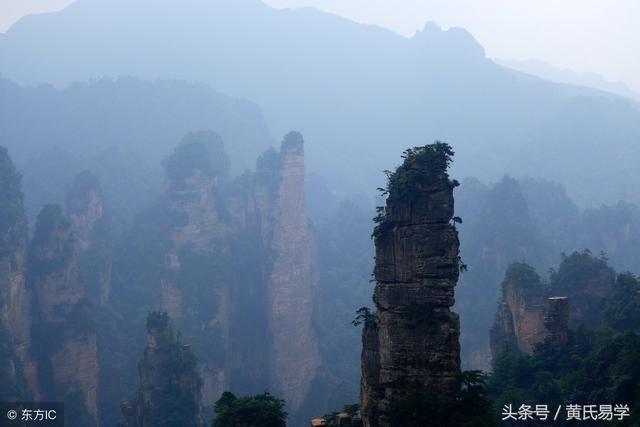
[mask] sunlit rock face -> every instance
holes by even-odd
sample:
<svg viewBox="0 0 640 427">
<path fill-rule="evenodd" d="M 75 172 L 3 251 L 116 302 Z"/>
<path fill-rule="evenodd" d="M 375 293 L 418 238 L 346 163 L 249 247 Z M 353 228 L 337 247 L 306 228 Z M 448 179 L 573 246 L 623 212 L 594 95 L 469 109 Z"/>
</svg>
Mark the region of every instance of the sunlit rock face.
<svg viewBox="0 0 640 427">
<path fill-rule="evenodd" d="M 365 323 L 363 338 L 361 398 L 364 425 L 374 427 L 392 425 L 395 404 L 404 398 L 411 389 L 431 395 L 443 404 L 452 400 L 459 387 L 460 366 L 459 317 L 449 309 L 454 303 L 454 291 L 459 275 L 459 244 L 457 231 L 451 222 L 454 212 L 453 188 L 457 184 L 450 180 L 446 170 L 450 160 L 441 145 L 426 146 L 407 155 L 402 166 L 390 177 L 386 207 L 374 232 L 376 251 L 374 304 L 376 308 L 375 318 Z"/>
<path fill-rule="evenodd" d="M 97 396 L 98 366 L 96 348 L 96 337 L 92 306 L 86 296 L 86 291 L 78 276 L 77 253 L 77 243 L 73 234 L 71 223 L 63 214 L 59 205 L 46 205 L 40 213 L 30 251 L 30 270 L 38 321 L 34 329 L 37 335 L 34 340 L 35 349 L 38 356 L 38 378 L 41 400 L 64 400 L 69 405 L 72 400 L 80 406 L 79 412 L 86 412 L 89 419 L 95 422 L 97 414 Z"/>
</svg>

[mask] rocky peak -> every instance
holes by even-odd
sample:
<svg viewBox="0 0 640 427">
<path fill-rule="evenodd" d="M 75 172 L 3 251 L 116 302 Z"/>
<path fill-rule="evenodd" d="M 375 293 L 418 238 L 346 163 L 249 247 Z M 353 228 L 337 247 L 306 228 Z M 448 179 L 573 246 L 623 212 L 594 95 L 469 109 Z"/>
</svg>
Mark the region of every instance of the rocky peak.
<svg viewBox="0 0 640 427">
<path fill-rule="evenodd" d="M 205 248 L 209 240 L 222 232 L 219 216 L 221 209 L 217 186 L 226 179 L 229 171 L 229 160 L 224 150 L 224 145 L 219 135 L 212 132 L 203 131 L 188 133 L 182 140 L 171 156 L 166 159 L 164 164 L 168 182 L 168 195 L 171 205 L 171 209 L 178 220 L 172 234 L 172 240 L 178 245 L 191 244 L 201 248 Z"/>
<path fill-rule="evenodd" d="M 88 171 L 82 171 L 74 180 L 67 195 L 67 212 L 75 238 L 80 274 L 84 280 L 88 298 L 96 305 L 103 305 L 107 303 L 110 297 L 112 265 L 112 245 L 110 225 L 105 212 L 103 192 L 98 178 L 92 173 Z"/>
<path fill-rule="evenodd" d="M 27 223 L 24 211 L 24 199 L 21 187 L 21 178 L 15 167 L 6 147 L 0 147 L 0 206 L 2 210 L 0 218 L 0 256 L 10 256 L 17 246 L 24 246 L 27 233 Z"/>
<path fill-rule="evenodd" d="M 364 322 L 362 366 L 361 404 L 364 426 L 390 426 L 398 414 L 396 409 L 417 393 L 443 405 L 450 404 L 459 389 L 460 366 L 459 317 L 449 309 L 454 304 L 454 291 L 459 275 L 459 247 L 458 234 L 452 222 L 454 210 L 453 189 L 458 183 L 450 179 L 447 170 L 453 155 L 451 148 L 442 142 L 406 151 L 403 164 L 388 176 L 388 195 L 385 207 L 376 220 L 378 224 L 374 232 L 376 252 L 374 304 L 376 308 L 375 316 Z"/>
<path fill-rule="evenodd" d="M 603 306 L 607 297 L 612 294 L 616 277 L 614 270 L 608 266 L 606 258 L 593 256 L 590 251 L 586 250 L 568 255 L 562 253 L 560 267 L 551 270 L 548 283 L 544 283 L 532 267 L 524 263 L 512 263 L 508 268 L 502 286 L 502 297 L 491 332 L 491 348 L 493 357 L 506 346 L 514 345 L 518 350 L 531 354 L 536 344 L 546 342 L 555 347 L 560 348 L 566 343 L 569 324 L 573 327 L 584 326 L 594 328 L 603 327 L 605 320 Z"/>
<path fill-rule="evenodd" d="M 318 279 L 315 267 L 316 247 L 306 212 L 304 192 L 304 140 L 298 132 L 291 132 L 284 137 L 281 146 L 277 185 L 275 193 L 276 197 L 271 199 L 269 208 L 272 220 L 269 247 L 272 249 L 275 257 L 271 271 L 268 296 L 270 306 L 268 314 L 271 343 L 271 372 L 275 382 L 274 388 L 280 392 L 293 410 L 298 408 L 309 390 L 317 369 L 320 363 L 316 336 L 312 325 L 313 303 Z"/>
<path fill-rule="evenodd" d="M 46 205 L 39 214 L 31 248 L 30 266 L 34 280 L 34 289 L 39 310 L 40 319 L 45 322 L 62 320 L 70 310 L 84 295 L 84 290 L 78 280 L 78 275 L 76 253 L 76 244 L 70 221 L 63 215 L 62 208 L 58 205 Z"/>
<path fill-rule="evenodd" d="M 35 366 L 29 352 L 32 319 L 31 295 L 25 280 L 27 236 L 26 216 L 24 210 L 20 176 L 17 172 L 6 148 L 0 146 L 0 336 L 7 336 L 9 351 L 14 355 L 7 360 L 0 360 L 0 371 L 9 372 L 11 380 L 16 386 L 25 380 L 32 390 L 36 392 Z M 9 395 L 12 384 L 6 384 L 0 395 L 5 401 L 27 396 Z M 17 364 L 20 364 L 26 378 L 19 378 Z"/>
<path fill-rule="evenodd" d="M 545 310 L 544 302 L 544 289 L 541 279 L 531 266 L 523 263 L 513 263 L 509 267 L 502 285 L 502 297 L 494 325 L 491 330 L 490 337 L 491 350 L 493 357 L 506 346 L 514 346 L 521 351 L 532 354 L 535 344 L 542 342 L 545 334 L 543 322 Z"/>
<path fill-rule="evenodd" d="M 616 277 L 615 272 L 608 264 L 605 256 L 594 256 L 590 251 L 586 250 L 581 252 L 575 252 L 569 255 L 562 254 L 560 266 L 551 272 L 550 279 L 550 286 L 555 295 L 567 296 L 570 301 L 570 320 L 572 327 L 586 326 L 592 328 L 602 327 L 605 321 L 602 309 L 603 300 L 613 292 Z"/>
<path fill-rule="evenodd" d="M 77 242 L 80 253 L 87 251 L 90 247 L 92 242 L 92 235 L 95 225 L 104 216 L 103 196 L 100 184 L 98 178 L 89 171 L 84 171 L 77 176 L 72 185 L 67 198 L 67 210 Z"/>
<path fill-rule="evenodd" d="M 171 344 L 175 339 L 168 314 L 155 312 L 154 313 L 150 313 L 147 319 L 147 337 L 146 348 L 150 350 L 157 350 L 157 349 Z"/>
<path fill-rule="evenodd" d="M 436 22 L 426 22 L 422 30 L 418 30 L 414 36 L 413 41 L 426 49 L 427 53 L 433 54 L 441 56 L 449 61 L 456 59 L 467 62 L 472 61 L 480 61 L 485 59 L 485 50 L 471 34 L 466 29 L 458 27 L 454 27 L 444 30 Z"/>
<path fill-rule="evenodd" d="M 87 299 L 85 287 L 79 279 L 76 251 L 77 246 L 70 221 L 63 214 L 59 205 L 46 205 L 39 214 L 30 254 L 30 272 L 38 315 L 38 321 L 35 328 L 37 332 L 38 376 L 41 400 L 64 400 L 70 409 L 67 415 L 70 421 L 91 426 L 97 416 L 97 393 L 98 369 L 94 315 L 91 305 Z"/>
<path fill-rule="evenodd" d="M 120 427 L 153 427 L 166 423 L 168 419 L 179 420 L 180 425 L 186 427 L 204 427 L 201 400 L 202 381 L 198 373 L 197 362 L 190 346 L 183 344 L 177 340 L 172 330 L 169 316 L 164 312 L 154 312 L 149 314 L 147 321 L 147 341 L 143 357 L 139 364 L 140 385 L 136 398 L 121 405 L 122 419 Z"/>
</svg>

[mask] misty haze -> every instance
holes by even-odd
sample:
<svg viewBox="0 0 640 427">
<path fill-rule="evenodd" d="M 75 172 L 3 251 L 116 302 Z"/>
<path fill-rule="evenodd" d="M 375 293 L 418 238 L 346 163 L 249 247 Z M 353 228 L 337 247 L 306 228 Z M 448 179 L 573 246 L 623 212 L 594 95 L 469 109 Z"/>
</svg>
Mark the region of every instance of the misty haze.
<svg viewBox="0 0 640 427">
<path fill-rule="evenodd" d="M 385 21 L 383 2 L 219 0 L 150 1 L 82 0 L 45 3 L 9 0 L 0 9 L 0 115 L 0 425 L 32 426 L 23 409 L 51 402 L 64 402 L 64 425 L 72 427 L 464 427 L 591 424 L 640 427 L 640 83 L 631 77 L 640 36 L 616 47 L 632 60 L 613 63 L 593 45 L 595 70 L 573 69 L 528 55 L 545 45 L 513 36 L 510 58 L 498 40 L 510 34 L 490 33 L 491 6 L 474 21 L 469 9 L 399 1 Z M 586 3 L 564 27 L 551 18 L 541 24 L 569 39 L 548 48 L 550 59 L 568 43 L 592 40 L 578 23 L 609 5 Z M 637 5 L 620 1 L 605 16 L 637 12 Z M 470 29 L 448 25 L 457 18 L 478 28 L 487 46 Z M 421 26 L 408 37 L 412 20 Z M 607 30 L 617 25 L 602 18 Z"/>
</svg>

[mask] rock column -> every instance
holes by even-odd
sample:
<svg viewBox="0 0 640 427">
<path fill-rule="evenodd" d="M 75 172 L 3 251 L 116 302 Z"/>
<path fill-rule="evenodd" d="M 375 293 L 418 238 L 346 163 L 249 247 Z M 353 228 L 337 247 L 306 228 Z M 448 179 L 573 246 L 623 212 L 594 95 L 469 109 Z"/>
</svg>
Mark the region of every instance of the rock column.
<svg viewBox="0 0 640 427">
<path fill-rule="evenodd" d="M 449 179 L 447 169 L 453 153 L 447 144 L 438 143 L 407 151 L 404 163 L 389 177 L 388 198 L 375 231 L 376 256 L 374 301 L 376 309 L 375 318 L 367 319 L 363 335 L 362 380 L 361 398 L 364 426 L 383 427 L 397 425 L 397 417 L 406 415 L 407 405 L 415 404 L 410 411 L 423 412 L 446 407 L 454 398 L 459 389 L 460 364 L 459 317 L 449 309 L 454 303 L 454 291 L 459 275 L 459 247 L 458 234 L 452 221 L 454 212 L 453 189 L 457 183 Z M 433 411 L 433 418 L 428 413 L 421 416 L 433 419 L 433 425 L 442 425 Z M 419 404 L 421 397 L 430 403 L 430 409 Z"/>
</svg>

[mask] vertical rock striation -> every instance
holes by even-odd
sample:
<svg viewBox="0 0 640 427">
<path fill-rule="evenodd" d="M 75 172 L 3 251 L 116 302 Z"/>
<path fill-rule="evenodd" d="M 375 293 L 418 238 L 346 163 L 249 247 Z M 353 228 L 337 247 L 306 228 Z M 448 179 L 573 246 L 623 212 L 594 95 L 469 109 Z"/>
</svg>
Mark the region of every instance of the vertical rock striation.
<svg viewBox="0 0 640 427">
<path fill-rule="evenodd" d="M 516 348 L 531 355 L 536 344 L 542 342 L 545 334 L 544 327 L 544 289 L 540 278 L 530 266 L 522 263 L 514 263 L 508 267 L 502 286 L 502 300 L 493 326 L 490 335 L 490 344 L 493 357 L 506 346 Z"/>
<path fill-rule="evenodd" d="M 38 321 L 35 328 L 37 335 L 34 340 L 38 347 L 38 374 L 41 400 L 63 400 L 74 413 L 72 417 L 82 421 L 88 425 L 97 418 L 97 387 L 98 371 L 95 328 L 92 309 L 83 286 L 79 279 L 76 252 L 76 244 L 70 221 L 63 216 L 61 206 L 53 205 L 46 205 L 39 215 L 30 253 L 30 270 Z"/>
<path fill-rule="evenodd" d="M 428 400 L 435 406 L 450 404 L 459 390 L 460 366 L 459 317 L 449 309 L 454 303 L 454 291 L 459 275 L 459 244 L 457 231 L 451 223 L 454 212 L 453 188 L 458 184 L 449 178 L 447 171 L 453 153 L 447 144 L 438 143 L 407 151 L 403 164 L 389 176 L 387 206 L 377 219 L 379 223 L 374 232 L 376 252 L 374 304 L 376 308 L 375 318 L 365 320 L 363 340 L 361 400 L 364 426 L 377 427 L 397 425 L 400 408 L 416 395 L 429 396 Z M 444 425 L 434 412 L 433 425 Z M 427 408 L 412 408 L 419 412 Z"/>
<path fill-rule="evenodd" d="M 204 380 L 203 394 L 206 401 L 214 402 L 228 385 L 228 378 L 225 360 L 229 351 L 229 315 L 230 309 L 228 276 L 223 270 L 228 262 L 230 228 L 221 218 L 223 207 L 219 188 L 227 173 L 229 164 L 220 136 L 212 132 L 202 131 L 187 134 L 173 153 L 164 163 L 167 179 L 166 206 L 172 219 L 169 237 L 171 244 L 164 258 L 165 273 L 160 284 L 162 308 L 177 322 L 196 346 L 196 350 L 202 361 L 201 367 Z M 211 275 L 202 279 L 210 270 Z M 202 343 L 208 343 L 207 348 Z"/>
<path fill-rule="evenodd" d="M 120 427 L 155 427 L 159 425 L 180 425 L 186 427 L 204 427 L 201 400 L 202 381 L 198 374 L 197 361 L 189 345 L 182 345 L 176 338 L 171 328 L 169 316 L 165 313 L 149 313 L 147 324 L 147 341 L 143 357 L 139 364 L 139 373 L 140 383 L 138 393 L 135 400 L 121 404 L 122 418 Z"/>
<path fill-rule="evenodd" d="M 170 214 L 169 247 L 165 255 L 165 272 L 160 284 L 162 306 L 194 345 L 194 351 L 202 361 L 204 385 L 203 394 L 206 401 L 215 401 L 225 388 L 244 393 L 256 393 L 268 389 L 286 398 L 290 411 L 295 411 L 306 397 L 320 361 L 315 333 L 311 322 L 317 277 L 315 267 L 315 244 L 306 214 L 304 192 L 304 153 L 302 135 L 293 132 L 285 136 L 280 151 L 270 149 L 257 161 L 256 173 L 247 173 L 230 183 L 224 179 L 228 165 L 222 142 L 217 135 L 207 132 L 198 132 L 186 136 L 174 153 L 165 163 L 168 180 L 165 206 Z"/>
<path fill-rule="evenodd" d="M 12 384 L 4 384 L 0 393 L 3 400 L 25 398 L 27 390 L 19 390 L 25 381 L 33 393 L 37 393 L 36 371 L 34 361 L 30 354 L 32 317 L 32 297 L 26 282 L 27 223 L 24 210 L 20 176 L 17 172 L 6 148 L 0 146 L 0 335 L 5 338 L 8 355 L 7 360 L 0 360 L 0 371 L 6 372 L 4 379 Z"/>
<path fill-rule="evenodd" d="M 312 325 L 313 301 L 318 278 L 315 268 L 316 250 L 305 208 L 304 185 L 305 178 L 303 139 L 299 133 L 292 132 L 286 135 L 281 145 L 279 175 L 276 199 L 272 201 L 273 218 L 271 247 L 275 257 L 270 277 L 269 297 L 269 328 L 271 340 L 271 369 L 274 385 L 293 410 L 298 408 L 308 391 L 320 362 L 317 341 Z"/>
<path fill-rule="evenodd" d="M 83 171 L 75 178 L 67 197 L 67 211 L 76 243 L 79 268 L 85 284 L 87 296 L 94 305 L 105 305 L 108 301 L 110 296 L 112 265 L 112 253 L 109 226 L 105 213 L 103 193 L 98 178 L 89 171 Z"/>
</svg>

